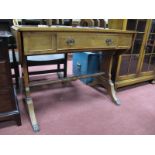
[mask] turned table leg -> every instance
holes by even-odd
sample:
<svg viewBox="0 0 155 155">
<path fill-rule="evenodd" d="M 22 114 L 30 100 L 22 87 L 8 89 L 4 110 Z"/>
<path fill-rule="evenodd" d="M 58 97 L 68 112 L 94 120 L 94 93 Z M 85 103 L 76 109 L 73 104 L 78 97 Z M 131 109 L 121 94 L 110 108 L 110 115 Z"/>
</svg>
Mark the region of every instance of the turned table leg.
<svg viewBox="0 0 155 155">
<path fill-rule="evenodd" d="M 112 100 L 115 104 L 120 105 L 120 102 L 116 95 L 115 88 L 114 90 L 114 85 L 111 79 L 111 74 L 112 66 L 113 56 L 115 52 L 107 51 L 109 52 L 105 53 L 102 59 L 101 70 L 105 72 L 105 74 L 103 78 L 100 78 L 102 84 L 107 90 L 112 99 Z"/>
<path fill-rule="evenodd" d="M 115 104 L 120 105 L 120 100 L 117 98 L 115 88 L 114 90 L 114 85 L 112 81 L 110 79 L 108 82 L 108 87 L 107 87 L 109 95 L 110 95 L 112 99 Z"/>
<path fill-rule="evenodd" d="M 34 132 L 38 132 L 40 130 L 39 127 L 35 114 L 34 108 L 33 101 L 30 94 L 29 79 L 27 64 L 26 56 L 25 55 L 23 59 L 22 63 L 23 61 L 22 67 L 23 65 L 23 87 L 25 95 L 25 101 L 28 112 L 32 126 L 32 127 L 34 131 Z"/>
</svg>

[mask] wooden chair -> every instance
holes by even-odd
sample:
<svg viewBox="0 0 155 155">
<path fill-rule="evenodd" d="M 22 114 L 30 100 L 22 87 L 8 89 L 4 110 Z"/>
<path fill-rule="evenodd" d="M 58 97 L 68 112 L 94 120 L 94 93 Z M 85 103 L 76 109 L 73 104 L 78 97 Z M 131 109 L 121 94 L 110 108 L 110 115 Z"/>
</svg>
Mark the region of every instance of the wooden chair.
<svg viewBox="0 0 155 155">
<path fill-rule="evenodd" d="M 94 27 L 95 25 L 95 21 L 92 19 L 81 19 L 80 22 L 80 26 L 89 27 Z"/>
<path fill-rule="evenodd" d="M 45 55 L 39 55 L 31 56 L 27 56 L 28 69 L 29 75 L 43 74 L 52 73 L 58 73 L 58 76 L 59 78 L 62 77 L 62 75 L 59 73 L 63 72 L 63 78 L 64 77 L 68 76 L 67 75 L 67 54 L 49 54 Z M 57 69 L 53 69 L 41 71 L 31 71 L 30 72 L 29 67 L 34 66 L 41 66 L 43 65 L 57 65 Z M 22 25 L 32 25 L 47 24 L 46 21 L 47 20 L 41 20 L 33 19 L 35 20 L 29 19 L 25 19 L 23 20 L 22 21 Z M 63 64 L 63 68 L 62 69 L 60 68 L 61 64 Z"/>
</svg>

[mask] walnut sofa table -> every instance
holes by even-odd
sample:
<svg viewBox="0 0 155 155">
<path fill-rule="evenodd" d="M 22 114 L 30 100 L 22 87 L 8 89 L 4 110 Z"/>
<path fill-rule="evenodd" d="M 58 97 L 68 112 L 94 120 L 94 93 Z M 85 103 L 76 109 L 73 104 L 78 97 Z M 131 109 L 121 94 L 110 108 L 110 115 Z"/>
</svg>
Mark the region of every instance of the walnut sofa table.
<svg viewBox="0 0 155 155">
<path fill-rule="evenodd" d="M 67 27 L 53 26 L 49 27 L 29 26 L 12 26 L 12 32 L 16 38 L 18 49 L 20 52 L 20 60 L 22 65 L 23 71 L 23 76 L 25 95 L 25 99 L 28 110 L 29 115 L 32 125 L 34 131 L 39 131 L 39 126 L 35 114 L 34 108 L 33 101 L 30 94 L 30 87 L 45 84 L 49 84 L 58 82 L 75 80 L 79 78 L 86 78 L 92 76 L 98 79 L 102 85 L 106 88 L 113 101 L 117 104 L 119 104 L 119 100 L 117 98 L 115 93 L 114 86 L 111 79 L 111 73 L 113 56 L 121 54 L 127 50 L 131 47 L 134 35 L 135 32 L 131 31 L 111 30 L 100 28 L 93 28 L 71 27 Z M 94 51 L 92 52 L 100 51 L 104 52 L 104 60 L 102 64 L 102 70 L 105 71 L 92 75 L 86 75 L 78 77 L 72 77 L 54 81 L 49 81 L 37 83 L 31 83 L 29 82 L 27 66 L 26 56 L 30 55 L 47 54 L 53 54 L 74 52 L 75 51 L 81 52 L 84 51 Z"/>
</svg>

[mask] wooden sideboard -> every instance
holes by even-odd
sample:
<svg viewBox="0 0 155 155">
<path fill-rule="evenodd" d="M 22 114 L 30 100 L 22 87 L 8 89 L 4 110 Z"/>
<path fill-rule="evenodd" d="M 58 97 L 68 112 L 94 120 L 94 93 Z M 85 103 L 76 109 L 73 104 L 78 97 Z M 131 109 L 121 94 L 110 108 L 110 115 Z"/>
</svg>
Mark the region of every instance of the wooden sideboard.
<svg viewBox="0 0 155 155">
<path fill-rule="evenodd" d="M 75 80 L 79 78 L 85 78 L 89 76 L 85 75 L 78 77 L 70 77 L 63 79 L 61 79 L 54 81 L 41 82 L 33 83 L 30 82 L 28 76 L 26 56 L 29 55 L 47 54 L 69 53 L 75 52 L 90 51 L 96 52 L 100 51 L 105 53 L 103 59 L 101 66 L 101 73 L 93 75 L 89 75 L 95 77 L 99 83 L 107 89 L 109 94 L 114 102 L 118 105 L 121 104 L 116 96 L 113 83 L 111 79 L 111 70 L 112 66 L 113 56 L 122 54 L 132 46 L 132 42 L 135 32 L 133 31 L 109 30 L 101 28 L 94 28 L 72 27 L 68 27 L 50 26 L 52 27 L 45 26 L 41 27 L 33 26 L 13 26 L 12 31 L 17 41 L 18 48 L 20 52 L 20 60 L 23 67 L 23 75 L 25 95 L 25 99 L 29 114 L 32 125 L 34 131 L 39 131 L 38 123 L 35 115 L 33 101 L 31 97 L 30 91 L 30 87 L 41 85 L 68 81 Z"/>
<path fill-rule="evenodd" d="M 8 38 L 6 38 L 10 36 L 3 35 L 5 36 L 0 35 L 0 121 L 2 121 L 15 120 L 17 123 L 17 125 L 21 125 L 21 120 L 19 111 L 17 98 L 15 90 L 13 86 L 11 73 L 11 69 L 9 61 L 9 54 L 8 50 L 7 45 Z"/>
</svg>

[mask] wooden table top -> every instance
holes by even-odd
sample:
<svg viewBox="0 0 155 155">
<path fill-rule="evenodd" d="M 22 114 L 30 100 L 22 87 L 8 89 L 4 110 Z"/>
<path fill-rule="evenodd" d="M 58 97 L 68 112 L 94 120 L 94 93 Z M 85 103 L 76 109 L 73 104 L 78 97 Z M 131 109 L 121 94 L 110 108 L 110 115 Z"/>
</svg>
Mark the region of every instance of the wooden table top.
<svg viewBox="0 0 155 155">
<path fill-rule="evenodd" d="M 79 27 L 65 26 L 48 26 L 44 25 L 34 26 L 30 26 L 20 25 L 18 26 L 12 26 L 12 29 L 18 31 L 41 31 L 39 32 L 44 31 L 59 32 L 88 32 L 103 33 L 127 33 L 132 34 L 137 32 L 135 31 L 130 31 L 122 30 L 110 29 L 106 29 L 98 27 L 83 27 L 77 26 Z"/>
</svg>

